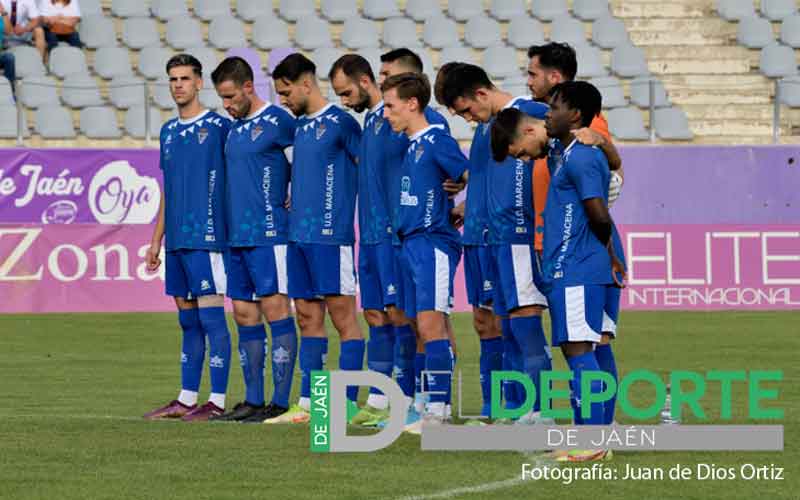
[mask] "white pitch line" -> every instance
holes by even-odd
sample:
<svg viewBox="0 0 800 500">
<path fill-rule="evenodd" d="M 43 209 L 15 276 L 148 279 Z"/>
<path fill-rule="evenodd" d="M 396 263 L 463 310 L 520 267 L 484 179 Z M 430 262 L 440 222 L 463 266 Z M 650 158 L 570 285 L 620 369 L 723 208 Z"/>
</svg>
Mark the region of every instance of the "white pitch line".
<svg viewBox="0 0 800 500">
<path fill-rule="evenodd" d="M 8 415 L 0 415 L 0 420 L 6 420 L 10 419 L 19 420 L 27 419 L 56 420 L 110 420 L 131 421 L 150 422 L 141 417 L 109 415 L 94 415 L 90 414 L 84 415 L 56 414 L 32 414 L 28 415 L 16 414 L 12 414 Z M 167 419 L 162 419 L 166 421 Z"/>
</svg>

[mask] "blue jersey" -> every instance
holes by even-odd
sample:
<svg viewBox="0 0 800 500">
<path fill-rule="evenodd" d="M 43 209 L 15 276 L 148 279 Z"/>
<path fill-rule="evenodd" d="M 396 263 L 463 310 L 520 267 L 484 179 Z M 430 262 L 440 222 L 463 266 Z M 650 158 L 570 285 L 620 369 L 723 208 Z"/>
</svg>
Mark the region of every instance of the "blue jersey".
<svg viewBox="0 0 800 500">
<path fill-rule="evenodd" d="M 226 248 L 226 234 L 224 208 L 225 184 L 225 170 L 224 147 L 230 124 L 229 120 L 212 111 L 207 111 L 190 120 L 171 119 L 163 125 L 160 134 L 160 167 L 163 171 L 164 179 L 166 250 L 182 249 L 213 250 L 218 251 Z"/>
<path fill-rule="evenodd" d="M 493 244 L 532 244 L 535 233 L 535 214 L 533 202 L 533 186 L 532 182 L 533 168 L 532 164 L 509 156 L 503 162 L 496 162 L 491 155 L 487 153 L 486 183 L 488 192 L 486 196 L 489 242 Z M 529 97 L 516 97 L 507 104 L 506 108 L 515 108 L 535 118 L 544 119 L 549 107 L 544 104 L 534 101 Z M 485 139 L 486 149 L 490 149 L 489 140 Z M 471 169 L 469 184 L 473 181 L 473 173 Z M 491 122 L 483 125 L 490 128 Z"/>
<path fill-rule="evenodd" d="M 566 148 L 553 147 L 549 162 L 551 177 L 544 217 L 543 279 L 547 283 L 560 282 L 563 286 L 612 284 L 610 257 L 607 250 L 590 229 L 587 216 L 583 206 L 583 201 L 594 198 L 602 198 L 607 204 L 607 198 L 610 175 L 607 159 L 598 148 L 583 145 L 576 140 Z"/>
<path fill-rule="evenodd" d="M 392 239 L 394 223 L 399 209 L 399 196 L 395 196 L 400 190 L 400 168 L 409 142 L 407 136 L 401 132 L 394 132 L 383 116 L 383 102 L 366 113 L 364 124 L 364 132 L 362 136 L 358 172 L 358 203 L 360 244 L 375 244 Z M 446 119 L 434 109 L 427 107 L 425 111 L 426 118 L 430 124 L 442 124 L 448 130 Z"/>
<path fill-rule="evenodd" d="M 261 246 L 286 243 L 288 235 L 288 212 L 285 206 L 291 167 L 283 150 L 294 143 L 295 119 L 286 111 L 278 106 L 267 104 L 252 116 L 233 123 L 225 146 L 225 157 L 227 165 L 228 240 L 230 247 Z"/>
<path fill-rule="evenodd" d="M 349 245 L 354 243 L 354 220 L 357 189 L 357 165 L 360 146 L 361 130 L 356 120 L 341 108 L 329 104 L 321 110 L 311 116 L 303 116 L 298 119 L 294 142 L 291 192 L 292 196 L 289 223 L 290 240 L 302 243 Z"/>
<path fill-rule="evenodd" d="M 450 213 L 454 204 L 443 187 L 444 180 L 461 178 L 469 165 L 456 140 L 439 125 L 432 125 L 410 137 L 410 142 L 401 167 L 401 186 L 399 197 L 398 236 L 403 240 L 416 235 L 427 234 L 443 238 L 445 243 L 457 248 L 459 247 L 459 233 L 450 223 Z"/>
</svg>

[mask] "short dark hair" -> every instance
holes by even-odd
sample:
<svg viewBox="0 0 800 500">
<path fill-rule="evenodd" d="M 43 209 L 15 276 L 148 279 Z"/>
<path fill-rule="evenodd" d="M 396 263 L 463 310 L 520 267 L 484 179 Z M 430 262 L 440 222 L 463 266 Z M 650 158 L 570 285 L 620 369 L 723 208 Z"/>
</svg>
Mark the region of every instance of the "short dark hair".
<svg viewBox="0 0 800 500">
<path fill-rule="evenodd" d="M 516 108 L 507 108 L 500 111 L 497 115 L 491 127 L 491 134 L 490 139 L 492 150 L 492 154 L 495 161 L 501 162 L 508 156 L 511 143 L 517 138 L 519 126 L 526 115 Z"/>
<path fill-rule="evenodd" d="M 316 75 L 316 65 L 309 59 L 300 53 L 293 53 L 288 56 L 277 65 L 273 71 L 272 77 L 276 80 L 285 79 L 291 82 L 296 82 L 304 75 L 309 73 L 312 75 Z"/>
<path fill-rule="evenodd" d="M 439 68 L 434 85 L 434 96 L 437 102 L 442 106 L 446 106 L 444 98 L 444 91 L 445 87 L 448 83 L 447 77 L 452 70 L 464 63 L 458 62 L 448 62 Z"/>
<path fill-rule="evenodd" d="M 559 71 L 566 80 L 570 81 L 574 80 L 577 72 L 577 58 L 576 53 L 573 47 L 566 43 L 552 42 L 547 44 L 538 46 L 531 46 L 528 50 L 528 58 L 531 59 L 535 56 L 539 58 L 539 64 L 546 69 L 555 70 Z"/>
<path fill-rule="evenodd" d="M 602 96 L 597 88 L 593 85 L 587 82 L 581 81 L 571 81 L 558 84 L 551 89 L 550 94 L 551 100 L 558 98 L 571 109 L 581 112 L 581 122 L 583 127 L 588 127 L 596 116 L 601 112 L 602 104 Z"/>
<path fill-rule="evenodd" d="M 489 89 L 495 88 L 493 84 L 484 70 L 478 66 L 473 64 L 462 63 L 456 66 L 451 70 L 446 73 L 444 83 L 442 89 L 443 104 L 449 108 L 454 108 L 454 102 L 460 98 L 474 98 L 477 90 L 482 88 Z"/>
<path fill-rule="evenodd" d="M 405 48 L 398 48 L 383 54 L 380 58 L 381 62 L 385 63 L 388 62 L 398 62 L 408 68 L 412 71 L 418 73 L 422 73 L 424 69 L 421 58 L 414 52 L 409 49 L 404 47 Z"/>
<path fill-rule="evenodd" d="M 335 74 L 339 71 L 352 80 L 356 80 L 365 75 L 369 77 L 370 81 L 375 82 L 375 77 L 370 64 L 365 58 L 357 54 L 345 54 L 335 61 L 329 72 L 329 80 L 333 80 Z"/>
<path fill-rule="evenodd" d="M 166 65 L 166 71 L 168 75 L 170 70 L 176 67 L 187 66 L 191 67 L 196 76 L 202 77 L 202 65 L 197 58 L 189 54 L 183 53 L 174 56 L 169 59 Z"/>
<path fill-rule="evenodd" d="M 225 58 L 211 74 L 212 81 L 215 86 L 225 81 L 231 81 L 238 86 L 242 86 L 247 82 L 254 82 L 254 73 L 249 63 L 244 59 L 237 56 Z"/>
<path fill-rule="evenodd" d="M 411 98 L 416 98 L 418 102 L 421 112 L 425 109 L 430 101 L 431 93 L 431 87 L 426 75 L 417 73 L 407 72 L 388 77 L 382 84 L 381 89 L 384 93 L 391 89 L 396 89 L 397 94 L 400 99 L 407 100 Z"/>
</svg>

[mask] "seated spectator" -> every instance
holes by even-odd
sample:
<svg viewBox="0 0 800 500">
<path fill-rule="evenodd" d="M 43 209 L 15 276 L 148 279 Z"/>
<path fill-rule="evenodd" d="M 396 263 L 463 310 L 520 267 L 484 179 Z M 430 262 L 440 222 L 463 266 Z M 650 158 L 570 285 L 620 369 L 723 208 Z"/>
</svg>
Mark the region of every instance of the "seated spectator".
<svg viewBox="0 0 800 500">
<path fill-rule="evenodd" d="M 7 15 L 0 14 L 0 67 L 2 70 L 4 75 L 11 84 L 12 92 L 15 94 L 16 87 L 14 82 L 15 78 L 15 59 L 13 54 L 9 51 L 3 49 L 3 44 L 5 36 L 11 33 L 11 26 Z M 2 10 L 2 6 L 0 6 L 0 10 Z"/>
<path fill-rule="evenodd" d="M 81 48 L 82 44 L 77 29 L 77 25 L 80 20 L 80 11 L 78 0 L 42 0 L 40 7 L 41 19 L 43 27 L 48 51 L 52 50 L 60 42 L 65 42 L 72 46 Z"/>
<path fill-rule="evenodd" d="M 44 32 L 40 24 L 40 14 L 35 0 L 0 0 L 0 14 L 8 19 L 10 27 L 10 32 L 6 37 L 5 44 L 8 48 L 21 45 L 32 45 L 36 47 L 45 61 L 46 57 L 46 46 Z"/>
</svg>

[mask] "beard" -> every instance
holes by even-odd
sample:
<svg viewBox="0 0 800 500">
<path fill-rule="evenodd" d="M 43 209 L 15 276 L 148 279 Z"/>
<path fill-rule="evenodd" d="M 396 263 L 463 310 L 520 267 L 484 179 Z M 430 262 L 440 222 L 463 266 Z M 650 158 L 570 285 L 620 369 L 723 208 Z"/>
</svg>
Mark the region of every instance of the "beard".
<svg viewBox="0 0 800 500">
<path fill-rule="evenodd" d="M 362 113 L 364 111 L 369 108 L 369 96 L 367 92 L 360 86 L 358 86 L 358 100 L 352 107 L 353 110 L 358 113 Z"/>
</svg>

